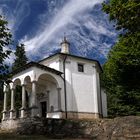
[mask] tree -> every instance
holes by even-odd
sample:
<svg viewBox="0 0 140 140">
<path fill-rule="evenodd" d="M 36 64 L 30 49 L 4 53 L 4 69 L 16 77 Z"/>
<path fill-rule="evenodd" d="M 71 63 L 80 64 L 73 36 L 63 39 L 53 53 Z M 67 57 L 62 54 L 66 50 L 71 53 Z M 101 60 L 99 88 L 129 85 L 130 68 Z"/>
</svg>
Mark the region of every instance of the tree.
<svg viewBox="0 0 140 140">
<path fill-rule="evenodd" d="M 108 107 L 109 113 L 111 116 L 126 115 L 135 115 L 140 113 L 140 101 L 139 103 L 140 97 L 140 79 L 139 81 L 140 75 L 140 17 L 139 19 L 140 11 L 140 1 L 136 0 L 110 0 L 109 4 L 108 2 L 103 4 L 103 9 L 108 15 L 109 13 L 110 20 L 114 22 L 117 30 L 121 30 L 121 33 L 118 41 L 114 47 L 113 47 L 108 55 L 108 60 L 105 64 L 104 66 L 103 83 L 106 89 L 108 96 Z"/>
<path fill-rule="evenodd" d="M 24 44 L 18 44 L 16 47 L 16 49 L 15 53 L 14 53 L 16 58 L 14 62 L 12 67 L 12 71 L 13 71 L 23 66 L 27 63 L 28 60 L 26 56 L 25 51 Z M 21 106 L 21 100 L 22 96 L 21 98 L 22 89 L 21 86 L 16 86 L 15 93 L 15 97 L 16 101 L 15 99 L 15 105 L 16 109 L 19 109 Z"/>
<path fill-rule="evenodd" d="M 10 55 L 11 51 L 9 50 L 7 46 L 11 44 L 11 38 L 12 36 L 8 28 L 7 27 L 8 22 L 0 15 L 0 80 L 5 79 L 5 76 L 7 72 L 8 66 L 4 63 L 6 62 L 4 62 L 6 58 Z"/>
<path fill-rule="evenodd" d="M 109 3 L 103 3 L 103 9 L 108 15 L 109 13 L 109 16 L 110 20 L 115 22 L 116 28 L 118 30 L 122 29 L 127 33 L 132 34 L 136 32 L 139 32 L 140 30 L 140 21 L 139 17 L 140 13 L 140 1 L 138 0 L 110 0 Z"/>
<path fill-rule="evenodd" d="M 15 62 L 13 64 L 12 69 L 13 71 L 22 66 L 26 64 L 28 60 L 25 54 L 25 51 L 24 44 L 19 44 L 21 45 L 17 45 L 15 53 L 14 53 L 16 57 Z"/>
<path fill-rule="evenodd" d="M 11 52 L 9 48 L 8 50 L 8 44 L 9 46 L 12 42 L 11 37 L 12 39 L 12 36 L 8 28 L 7 27 L 8 22 L 0 15 L 0 111 L 1 113 L 2 108 L 2 104 L 1 100 L 3 100 L 3 84 L 7 77 L 8 70 L 8 66 L 5 63 L 5 59 L 9 56 Z M 1 118 L 1 114 L 0 113 L 0 118 Z"/>
</svg>

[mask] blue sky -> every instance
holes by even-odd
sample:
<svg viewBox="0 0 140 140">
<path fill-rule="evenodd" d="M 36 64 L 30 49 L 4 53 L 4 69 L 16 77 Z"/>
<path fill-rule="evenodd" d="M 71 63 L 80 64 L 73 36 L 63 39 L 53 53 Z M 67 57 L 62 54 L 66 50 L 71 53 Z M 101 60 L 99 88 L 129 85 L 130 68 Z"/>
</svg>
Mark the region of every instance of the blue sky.
<svg viewBox="0 0 140 140">
<path fill-rule="evenodd" d="M 101 4 L 104 0 L 0 0 L 0 14 L 4 15 L 6 19 L 7 19 L 9 23 L 9 27 L 13 35 L 14 40 L 25 44 L 26 55 L 28 56 L 29 60 L 36 61 L 44 58 L 60 50 L 60 44 L 62 40 L 65 32 L 68 39 L 71 44 L 71 48 L 70 49 L 72 54 L 90 58 L 96 59 L 103 63 L 105 62 L 107 54 L 110 49 L 117 40 L 117 33 L 113 27 L 113 26 L 109 21 L 107 15 L 101 11 Z M 14 55 L 11 55 L 10 59 L 8 60 L 10 64 L 14 60 Z M 15 47 L 12 47 L 13 51 L 15 50 Z"/>
</svg>

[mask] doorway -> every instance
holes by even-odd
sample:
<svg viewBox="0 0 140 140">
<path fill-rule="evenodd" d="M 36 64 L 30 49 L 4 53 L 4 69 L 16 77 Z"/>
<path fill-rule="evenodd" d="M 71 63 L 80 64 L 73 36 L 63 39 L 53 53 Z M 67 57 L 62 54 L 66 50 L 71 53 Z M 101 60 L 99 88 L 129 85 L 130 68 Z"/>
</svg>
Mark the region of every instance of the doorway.
<svg viewBox="0 0 140 140">
<path fill-rule="evenodd" d="M 41 114 L 42 112 L 41 116 L 46 118 L 47 109 L 47 105 L 46 101 L 42 101 L 44 102 L 41 102 Z"/>
</svg>

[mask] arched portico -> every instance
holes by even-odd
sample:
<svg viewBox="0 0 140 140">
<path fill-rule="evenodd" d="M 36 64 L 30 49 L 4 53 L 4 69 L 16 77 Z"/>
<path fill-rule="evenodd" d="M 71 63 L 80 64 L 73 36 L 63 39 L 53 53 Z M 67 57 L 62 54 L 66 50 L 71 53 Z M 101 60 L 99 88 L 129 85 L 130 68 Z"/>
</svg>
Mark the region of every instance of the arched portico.
<svg viewBox="0 0 140 140">
<path fill-rule="evenodd" d="M 51 117 L 54 113 L 58 118 L 61 117 L 60 115 L 61 109 L 61 92 L 60 83 L 58 83 L 59 78 L 58 80 L 57 78 L 52 75 L 48 73 L 43 73 L 36 79 L 38 79 L 37 82 L 37 98 L 39 110 L 39 115 L 42 117 Z"/>
<path fill-rule="evenodd" d="M 13 76 L 13 78 L 10 84 L 11 96 L 11 104 L 10 115 L 10 119 L 12 119 L 16 117 L 15 106 L 15 95 L 16 89 L 15 91 L 16 86 L 20 86 L 21 88 L 20 94 L 21 96 L 21 104 L 20 113 L 19 117 L 21 118 L 28 117 L 28 116 L 33 117 L 35 116 L 44 117 L 48 115 L 44 115 L 41 109 L 41 105 L 42 103 L 42 108 L 46 104 L 45 114 L 46 113 L 53 112 L 57 112 L 61 110 L 61 92 L 62 78 L 60 77 L 61 73 L 62 72 L 57 71 L 52 69 L 35 63 L 31 63 L 29 66 L 35 65 L 35 67 L 30 67 L 24 71 Z M 6 94 L 5 94 L 4 112 L 7 108 L 6 107 L 7 94 Z M 5 118 L 4 113 L 3 114 L 3 121 Z M 5 92 L 6 93 L 6 89 Z M 44 95 L 44 99 L 43 97 Z M 44 101 L 44 105 L 43 104 Z"/>
</svg>

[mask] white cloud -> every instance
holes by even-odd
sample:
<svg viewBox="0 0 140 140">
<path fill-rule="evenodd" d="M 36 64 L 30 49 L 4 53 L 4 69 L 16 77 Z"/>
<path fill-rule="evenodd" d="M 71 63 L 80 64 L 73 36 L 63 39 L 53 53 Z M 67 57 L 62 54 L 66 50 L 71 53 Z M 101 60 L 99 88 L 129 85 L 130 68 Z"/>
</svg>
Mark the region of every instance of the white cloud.
<svg viewBox="0 0 140 140">
<path fill-rule="evenodd" d="M 6 18 L 8 22 L 8 27 L 12 33 L 14 39 L 15 33 L 18 29 L 21 24 L 25 18 L 29 15 L 30 11 L 28 2 L 22 0 L 18 0 L 15 4 L 15 7 L 13 9 L 8 7 L 10 6 L 6 4 L 1 3 L 3 4 L 0 5 L 0 14 L 4 15 Z"/>
<path fill-rule="evenodd" d="M 23 22 L 24 18 L 28 16 L 30 11 L 29 12 L 29 7 L 28 3 L 22 0 L 18 0 L 16 3 L 14 10 L 8 7 L 8 5 L 3 3 L 0 3 L 0 15 L 3 15 L 4 17 L 8 22 L 8 27 L 12 33 L 13 41 L 14 39 L 15 33 L 18 29 L 22 22 Z M 10 65 L 14 62 L 15 56 L 14 54 L 15 50 L 13 49 L 10 50 L 14 53 L 11 53 L 9 57 L 5 59 L 5 63 L 9 65 Z M 3 48 L 5 50 L 3 51 L 9 50 L 9 47 L 7 46 Z"/>
<path fill-rule="evenodd" d="M 14 63 L 15 57 L 13 53 L 7 58 L 6 58 L 4 62 L 8 65 L 10 66 Z"/>
<path fill-rule="evenodd" d="M 98 24 L 92 19 L 90 18 L 89 20 L 84 23 L 84 24 L 88 29 L 92 30 L 97 33 L 102 34 L 109 36 L 114 36 L 117 34 L 109 30 L 105 27 L 103 26 L 105 25 Z"/>
<path fill-rule="evenodd" d="M 12 64 L 14 61 L 15 57 L 14 52 L 16 51 L 12 50 L 12 52 L 10 54 L 4 61 L 7 65 L 12 65 Z M 4 47 L 3 50 L 4 52 L 10 49 L 8 47 Z"/>
<path fill-rule="evenodd" d="M 100 10 L 101 6 L 94 6 L 103 2 L 103 0 L 66 0 L 68 1 L 62 0 L 57 1 L 49 0 L 44 0 L 47 8 L 46 13 L 42 12 L 42 14 L 38 15 L 32 15 L 37 17 L 38 23 L 36 27 L 34 25 L 34 31 L 29 30 L 30 34 L 28 34 L 22 38 L 19 42 L 25 43 L 25 49 L 29 58 L 29 59 L 36 60 L 40 57 L 41 58 L 45 57 L 51 54 L 54 50 L 58 49 L 58 46 L 65 32 L 68 37 L 72 43 L 74 43 L 73 51 L 77 54 L 89 57 L 90 55 L 95 56 L 90 53 L 95 53 L 100 56 L 101 55 L 106 57 L 106 55 L 109 50 L 111 45 L 110 40 L 116 39 L 116 33 L 112 29 L 106 17 Z M 24 21 L 24 20 L 30 13 L 31 8 L 27 0 L 18 0 L 15 6 L 14 10 L 8 9 L 7 12 L 8 18 L 10 25 L 10 29 L 12 29 L 13 34 L 18 31 L 19 27 Z M 12 55 L 9 60 L 7 60 L 8 63 L 13 61 L 14 57 Z M 4 4 L 4 8 L 8 8 Z M 107 40 L 103 38 L 107 36 Z M 3 11 L 0 9 L 0 13 Z M 54 3 L 49 4 L 53 1 Z M 49 12 L 49 17 L 48 15 Z"/>
<path fill-rule="evenodd" d="M 46 44 L 53 39 L 54 39 L 55 34 L 59 32 L 58 31 L 62 32 L 64 31 L 63 29 L 67 27 L 67 25 L 73 22 L 77 17 L 78 16 L 82 16 L 82 14 L 85 10 L 89 10 L 91 8 L 96 4 L 103 2 L 103 0 L 71 0 L 59 11 L 60 12 L 56 14 L 51 23 L 48 27 L 48 25 L 44 27 L 44 31 L 39 31 L 34 38 L 28 39 L 23 40 L 25 45 L 26 45 L 26 51 L 29 53 L 33 53 L 37 52 L 37 50 L 45 44 Z"/>
<path fill-rule="evenodd" d="M 13 13 L 14 19 L 13 17 L 14 21 L 13 26 L 12 25 L 12 30 L 14 30 L 14 32 L 18 30 L 19 27 L 22 23 L 25 18 L 30 14 L 30 10 L 28 2 L 21 0 L 19 0 Z"/>
</svg>

